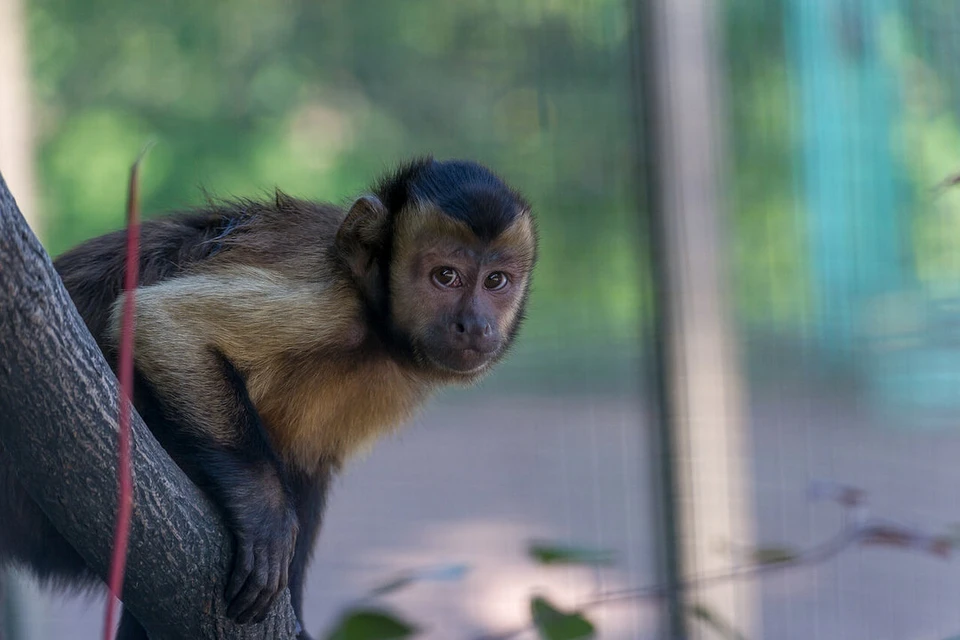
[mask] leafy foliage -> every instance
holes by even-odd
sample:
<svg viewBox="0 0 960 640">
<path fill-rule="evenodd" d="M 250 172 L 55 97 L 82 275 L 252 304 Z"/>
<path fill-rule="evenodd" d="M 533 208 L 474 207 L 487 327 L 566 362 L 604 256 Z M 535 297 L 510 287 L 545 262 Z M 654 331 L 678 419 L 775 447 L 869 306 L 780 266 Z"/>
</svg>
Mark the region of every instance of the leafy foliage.
<svg viewBox="0 0 960 640">
<path fill-rule="evenodd" d="M 326 636 L 327 640 L 398 640 L 414 636 L 418 631 L 417 627 L 403 620 L 396 615 L 383 610 L 371 609 L 355 609 L 346 612 L 331 632 Z"/>
<path fill-rule="evenodd" d="M 538 596 L 531 599 L 530 604 L 532 617 L 542 640 L 584 640 L 595 636 L 595 627 L 579 613 L 564 613 L 542 596 Z"/>
<path fill-rule="evenodd" d="M 538 562 L 545 565 L 558 564 L 591 565 L 609 565 L 614 563 L 614 553 L 607 550 L 598 550 L 581 547 L 559 545 L 540 541 L 530 543 L 528 549 L 529 555 Z"/>
<path fill-rule="evenodd" d="M 753 553 L 753 560 L 758 564 L 764 565 L 784 563 L 793 561 L 798 558 L 798 553 L 794 548 L 783 546 L 768 546 L 757 549 Z"/>
<path fill-rule="evenodd" d="M 122 225 L 122 194 L 109 187 L 122 181 L 128 163 L 147 139 L 156 139 L 143 184 L 144 214 L 196 205 L 203 200 L 202 188 L 214 196 L 258 196 L 278 186 L 295 195 L 339 201 L 357 193 L 390 164 L 412 155 L 469 156 L 490 164 L 523 189 L 541 214 L 542 260 L 528 334 L 556 339 L 557 330 L 575 338 L 612 335 L 629 340 L 639 325 L 639 279 L 643 277 L 636 246 L 627 25 L 624 4 L 615 0 L 593 2 L 587 11 L 579 3 L 439 2 L 432 0 L 386 3 L 373 0 L 201 2 L 125 3 L 114 0 L 34 0 L 27 4 L 34 79 L 37 89 L 41 181 L 47 248 L 55 255 L 79 241 Z M 589 333 L 565 302 L 573 297 L 594 310 Z M 594 278 L 594 273 L 617 273 L 615 278 Z"/>
</svg>

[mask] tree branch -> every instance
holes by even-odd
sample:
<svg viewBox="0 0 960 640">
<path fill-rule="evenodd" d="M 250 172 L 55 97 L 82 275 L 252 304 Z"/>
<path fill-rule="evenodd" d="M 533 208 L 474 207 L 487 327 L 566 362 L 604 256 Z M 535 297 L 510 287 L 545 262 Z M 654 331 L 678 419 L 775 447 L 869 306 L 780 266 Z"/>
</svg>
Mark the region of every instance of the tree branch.
<svg viewBox="0 0 960 640">
<path fill-rule="evenodd" d="M 0 175 L 0 440 L 10 459 L 0 459 L 0 465 L 13 465 L 23 486 L 101 579 L 107 576 L 117 499 L 116 480 L 118 419 L 118 382 L 72 303 L 49 258 L 23 218 Z M 286 591 L 264 624 L 237 626 L 225 618 L 224 583 L 233 559 L 233 539 L 213 507 L 167 455 L 135 412 L 132 419 L 134 502 L 123 602 L 154 638 L 293 638 L 297 624 Z"/>
</svg>

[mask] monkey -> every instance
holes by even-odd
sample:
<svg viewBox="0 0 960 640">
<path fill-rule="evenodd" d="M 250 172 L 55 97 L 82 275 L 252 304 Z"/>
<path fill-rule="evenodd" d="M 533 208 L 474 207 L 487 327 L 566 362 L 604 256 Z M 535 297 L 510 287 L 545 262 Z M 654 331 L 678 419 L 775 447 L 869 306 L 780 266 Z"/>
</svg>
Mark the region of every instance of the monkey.
<svg viewBox="0 0 960 640">
<path fill-rule="evenodd" d="M 134 406 L 167 453 L 220 511 L 235 540 L 235 555 L 224 593 L 228 616 L 241 625 L 262 621 L 281 592 L 288 589 L 302 635 L 304 579 L 321 527 L 330 484 L 346 463 L 406 422 L 442 387 L 475 384 L 510 352 L 524 319 L 539 246 L 531 204 L 490 169 L 470 160 L 438 160 L 427 156 L 411 159 L 381 177 L 348 207 L 300 199 L 277 190 L 274 198 L 225 200 L 143 221 L 140 231 L 139 282 L 135 293 Z M 91 585 L 97 578 L 21 487 L 0 444 L 0 561 L 27 566 L 42 580 L 67 585 Z M 120 230 L 88 240 L 58 257 L 53 263 L 79 313 L 112 368 L 116 369 L 125 262 L 125 232 Z M 118 630 L 121 640 L 147 638 L 144 627 L 124 609 Z"/>
</svg>

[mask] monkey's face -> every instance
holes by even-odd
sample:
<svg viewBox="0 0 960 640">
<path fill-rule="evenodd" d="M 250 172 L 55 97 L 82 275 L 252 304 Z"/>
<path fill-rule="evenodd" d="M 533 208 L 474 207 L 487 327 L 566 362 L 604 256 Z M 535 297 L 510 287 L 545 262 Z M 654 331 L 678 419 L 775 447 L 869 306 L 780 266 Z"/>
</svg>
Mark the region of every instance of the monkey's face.
<svg viewBox="0 0 960 640">
<path fill-rule="evenodd" d="M 475 379 L 502 357 L 513 340 L 522 317 L 535 255 L 535 237 L 530 213 L 521 212 L 493 238 L 481 238 L 466 224 L 432 207 L 421 207 L 399 216 L 390 286 L 394 324 L 409 341 L 417 361 L 447 378 L 463 381 Z"/>
</svg>

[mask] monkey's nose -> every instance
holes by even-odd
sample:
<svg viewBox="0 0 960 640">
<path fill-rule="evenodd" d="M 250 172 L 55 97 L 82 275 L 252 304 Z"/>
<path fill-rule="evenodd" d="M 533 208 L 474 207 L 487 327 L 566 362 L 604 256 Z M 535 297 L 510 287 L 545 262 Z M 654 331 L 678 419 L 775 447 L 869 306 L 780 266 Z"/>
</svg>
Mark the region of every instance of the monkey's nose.
<svg viewBox="0 0 960 640">
<path fill-rule="evenodd" d="M 453 322 L 452 329 L 455 334 L 464 334 L 470 337 L 482 337 L 489 336 L 492 331 L 490 323 L 481 319 L 469 319 L 459 322 Z"/>
<path fill-rule="evenodd" d="M 450 329 L 454 342 L 458 348 L 474 350 L 484 354 L 490 353 L 499 347 L 499 338 L 491 323 L 486 319 L 481 317 L 471 318 L 461 318 L 450 325 Z"/>
</svg>

